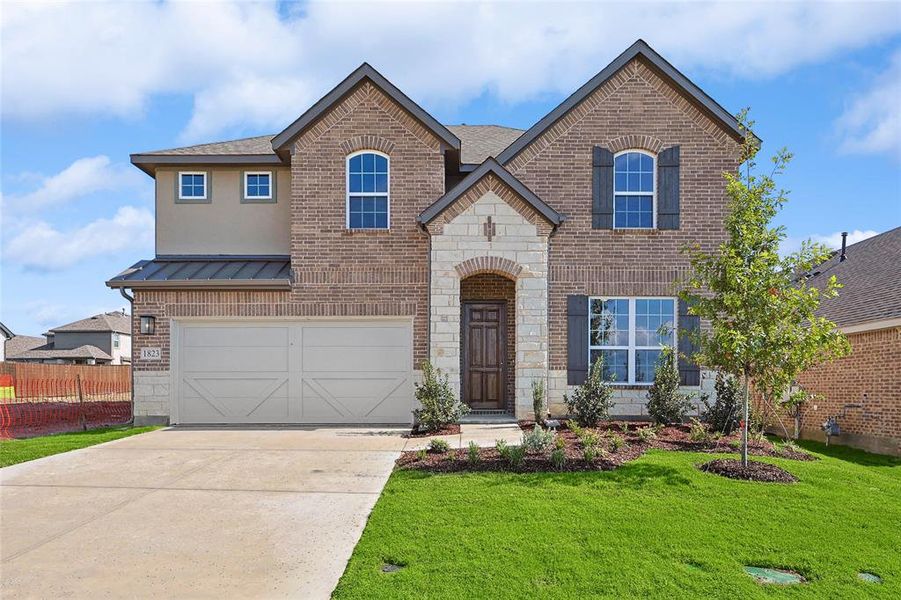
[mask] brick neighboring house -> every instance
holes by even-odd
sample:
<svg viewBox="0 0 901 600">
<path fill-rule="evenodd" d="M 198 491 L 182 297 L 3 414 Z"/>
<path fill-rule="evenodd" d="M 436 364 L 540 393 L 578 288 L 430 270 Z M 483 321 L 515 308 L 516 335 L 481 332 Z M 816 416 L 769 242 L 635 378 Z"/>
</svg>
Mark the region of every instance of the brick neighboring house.
<svg viewBox="0 0 901 600">
<path fill-rule="evenodd" d="M 9 361 L 54 364 L 79 364 L 98 365 L 111 364 L 115 365 L 131 363 L 131 319 L 125 312 L 111 312 L 96 315 L 54 328 L 45 333 L 43 338 L 30 336 L 15 336 L 5 342 L 5 359 Z"/>
<path fill-rule="evenodd" d="M 853 349 L 849 356 L 808 371 L 799 380 L 799 385 L 806 390 L 819 395 L 820 399 L 803 405 L 800 417 L 800 437 L 821 440 L 826 437 L 821 425 L 830 417 L 836 417 L 841 433 L 829 441 L 880 453 L 901 455 L 901 290 L 897 287 L 901 279 L 901 226 L 848 247 L 843 260 L 841 252 L 816 269 L 809 282 L 815 286 L 834 275 L 843 286 L 837 297 L 823 301 L 819 314 L 833 321 L 846 335 Z M 785 425 L 791 433 L 794 426 L 793 420 L 785 418 Z"/>
<path fill-rule="evenodd" d="M 279 134 L 133 155 L 132 162 L 156 180 L 156 257 L 139 262 L 107 283 L 133 293 L 136 422 L 189 423 L 410 423 L 417 368 L 426 358 L 446 372 L 463 401 L 482 412 L 531 417 L 531 382 L 545 379 L 552 412 L 563 412 L 563 392 L 584 381 L 590 360 L 602 353 L 617 381 L 616 416 L 644 415 L 645 394 L 662 343 L 690 350 L 683 335 L 657 336 L 659 324 L 692 329 L 700 324 L 676 302 L 673 283 L 689 266 L 679 247 L 696 242 L 710 250 L 725 238 L 723 223 L 727 203 L 722 173 L 738 168 L 742 134 L 734 118 L 642 41 L 638 41 L 527 131 L 491 125 L 443 126 L 369 65 L 362 65 Z M 712 388 L 711 374 L 684 360 L 679 366 L 686 391 Z"/>
</svg>

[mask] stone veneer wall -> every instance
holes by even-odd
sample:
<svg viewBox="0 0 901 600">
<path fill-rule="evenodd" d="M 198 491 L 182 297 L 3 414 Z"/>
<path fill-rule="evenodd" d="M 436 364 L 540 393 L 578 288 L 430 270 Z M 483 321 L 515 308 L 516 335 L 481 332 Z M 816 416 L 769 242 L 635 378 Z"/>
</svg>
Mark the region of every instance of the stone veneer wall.
<svg viewBox="0 0 901 600">
<path fill-rule="evenodd" d="M 430 356 L 433 364 L 448 373 L 450 381 L 459 398 L 461 388 L 460 367 L 460 329 L 461 325 L 460 280 L 479 273 L 496 273 L 515 279 L 516 293 L 515 378 L 515 414 L 519 419 L 531 416 L 531 384 L 534 379 L 547 377 L 548 338 L 547 321 L 547 245 L 551 227 L 492 174 L 474 186 L 428 226 L 431 234 L 431 285 Z M 484 224 L 488 216 L 492 217 L 496 232 L 490 242 L 484 234 Z"/>
</svg>

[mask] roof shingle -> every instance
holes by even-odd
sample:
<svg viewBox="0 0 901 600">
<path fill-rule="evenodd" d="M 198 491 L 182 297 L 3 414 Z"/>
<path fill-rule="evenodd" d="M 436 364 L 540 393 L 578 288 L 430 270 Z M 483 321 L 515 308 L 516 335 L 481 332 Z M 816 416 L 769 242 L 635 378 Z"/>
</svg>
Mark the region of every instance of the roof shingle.
<svg viewBox="0 0 901 600">
<path fill-rule="evenodd" d="M 113 332 L 130 334 L 131 330 L 131 323 L 130 316 L 122 312 L 117 312 L 104 313 L 96 315 L 48 330 L 53 333 L 66 332 L 103 332 L 108 331 Z"/>
</svg>

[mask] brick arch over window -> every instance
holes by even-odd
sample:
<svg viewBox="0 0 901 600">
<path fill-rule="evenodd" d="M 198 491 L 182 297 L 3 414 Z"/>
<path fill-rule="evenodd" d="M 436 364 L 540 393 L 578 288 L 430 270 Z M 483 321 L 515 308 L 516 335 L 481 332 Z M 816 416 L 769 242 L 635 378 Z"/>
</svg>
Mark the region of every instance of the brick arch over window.
<svg viewBox="0 0 901 600">
<path fill-rule="evenodd" d="M 390 155 L 396 145 L 389 140 L 375 135 L 359 135 L 344 141 L 339 144 L 346 155 L 363 150 L 375 150 Z"/>
<path fill-rule="evenodd" d="M 488 273 L 495 274 L 516 279 L 523 270 L 522 266 L 508 259 L 497 257 L 490 257 L 486 256 L 469 259 L 457 265 L 455 268 L 460 278 L 461 279 L 478 274 Z"/>
<path fill-rule="evenodd" d="M 654 154 L 659 154 L 663 147 L 663 142 L 656 138 L 646 135 L 627 135 L 611 140 L 606 146 L 611 152 L 616 153 L 633 149 L 640 149 L 645 150 Z"/>
</svg>

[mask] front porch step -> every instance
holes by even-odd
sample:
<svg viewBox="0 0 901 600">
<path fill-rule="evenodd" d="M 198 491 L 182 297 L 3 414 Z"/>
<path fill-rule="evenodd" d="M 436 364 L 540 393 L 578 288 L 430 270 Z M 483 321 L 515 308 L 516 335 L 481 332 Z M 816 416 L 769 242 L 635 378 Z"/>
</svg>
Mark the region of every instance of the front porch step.
<svg viewBox="0 0 901 600">
<path fill-rule="evenodd" d="M 515 416 L 511 413 L 500 411 L 472 411 L 460 420 L 460 424 L 513 424 L 517 423 Z"/>
</svg>

